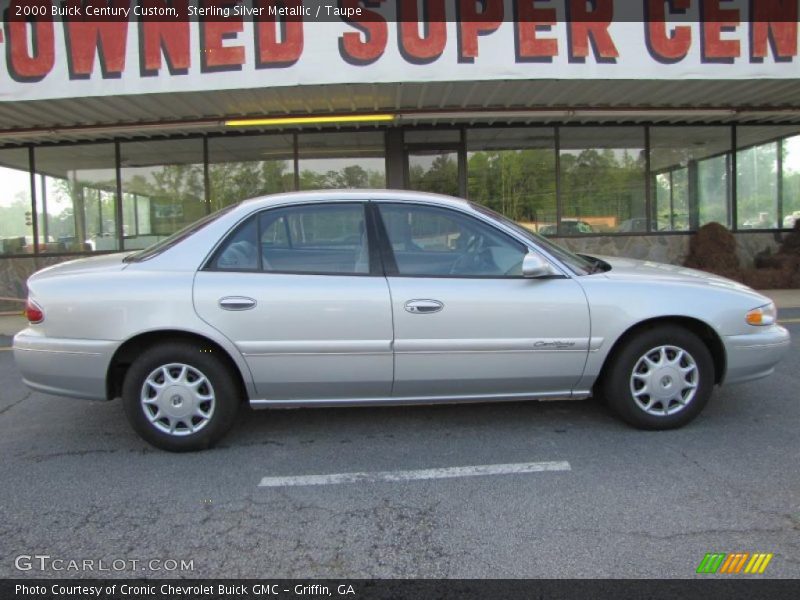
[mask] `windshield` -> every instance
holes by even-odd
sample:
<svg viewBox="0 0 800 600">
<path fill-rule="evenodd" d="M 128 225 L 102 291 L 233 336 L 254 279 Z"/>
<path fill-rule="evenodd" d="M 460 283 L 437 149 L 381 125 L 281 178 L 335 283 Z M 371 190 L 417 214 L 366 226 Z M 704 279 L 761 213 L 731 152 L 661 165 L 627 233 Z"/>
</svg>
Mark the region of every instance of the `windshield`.
<svg viewBox="0 0 800 600">
<path fill-rule="evenodd" d="M 472 207 L 482 213 L 492 217 L 525 237 L 536 245 L 542 248 L 551 255 L 566 265 L 578 275 L 587 275 L 593 273 L 595 269 L 593 263 L 586 259 L 565 249 L 539 234 L 532 231 L 520 225 L 516 222 L 493 210 L 481 205 L 470 203 Z"/>
<path fill-rule="evenodd" d="M 157 255 L 198 231 L 210 223 L 214 221 L 234 208 L 239 205 L 238 203 L 227 206 L 196 221 L 181 229 L 164 239 L 159 241 L 144 249 L 127 256 L 123 262 L 138 262 L 147 260 Z"/>
</svg>

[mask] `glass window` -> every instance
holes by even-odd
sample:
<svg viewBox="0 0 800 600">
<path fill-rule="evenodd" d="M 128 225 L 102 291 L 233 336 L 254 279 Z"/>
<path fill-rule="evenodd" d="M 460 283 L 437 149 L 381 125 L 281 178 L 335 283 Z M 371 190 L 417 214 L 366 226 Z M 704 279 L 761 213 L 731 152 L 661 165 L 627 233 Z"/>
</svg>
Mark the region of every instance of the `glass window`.
<svg viewBox="0 0 800 600">
<path fill-rule="evenodd" d="M 169 236 L 160 240 L 144 249 L 138 251 L 129 255 L 125 258 L 125 262 L 138 262 L 147 260 L 163 252 L 186 239 L 216 220 L 237 206 L 235 205 L 229 205 L 229 206 L 201 218 L 193 222 Z"/>
<path fill-rule="evenodd" d="M 298 136 L 299 169 L 300 189 L 362 189 L 367 188 L 380 189 L 386 187 L 384 134 L 380 132 L 355 132 L 351 133 L 325 133 L 303 134 Z"/>
<path fill-rule="evenodd" d="M 461 131 L 457 129 L 417 129 L 404 131 L 404 147 L 406 155 L 405 176 L 407 189 L 456 196 L 462 195 L 459 183 L 459 159 L 458 150 L 461 144 Z"/>
<path fill-rule="evenodd" d="M 123 213 L 124 233 L 132 238 L 139 236 L 152 235 L 152 225 L 149 204 L 146 198 L 139 194 L 128 192 L 123 192 Z M 132 247 L 133 241 L 125 243 L 128 248 Z"/>
<path fill-rule="evenodd" d="M 266 210 L 260 218 L 261 246 L 263 269 L 269 272 L 357 274 L 370 273 L 369 248 L 365 225 L 364 210 L 362 204 L 333 204 Z"/>
<path fill-rule="evenodd" d="M 525 247 L 501 232 L 475 219 L 450 210 L 414 205 L 380 204 L 380 213 L 392 247 L 399 274 L 411 276 L 496 277 L 521 275 L 522 261 L 526 253 Z"/>
<path fill-rule="evenodd" d="M 690 225 L 688 194 L 688 169 L 684 167 L 679 167 L 660 172 L 654 175 L 653 192 L 655 203 L 652 230 L 657 231 L 689 231 Z"/>
<path fill-rule="evenodd" d="M 561 129 L 560 142 L 560 155 L 562 214 L 559 233 L 564 235 L 615 232 L 642 232 L 647 230 L 646 215 L 644 128 L 638 127 L 566 127 Z M 540 229 L 542 234 L 552 234 L 556 233 L 551 225 Z"/>
<path fill-rule="evenodd" d="M 258 269 L 257 217 L 249 219 L 234 232 L 224 243 L 218 252 L 212 263 L 212 267 L 221 270 L 254 270 Z"/>
<path fill-rule="evenodd" d="M 113 144 L 84 144 L 62 147 L 41 147 L 35 149 L 36 187 L 36 197 L 40 252 L 114 251 L 119 249 L 116 218 L 116 183 L 115 150 Z"/>
<path fill-rule="evenodd" d="M 192 139 L 157 141 L 127 142 L 121 144 L 121 165 L 124 245 L 126 249 L 144 248 L 170 235 L 207 214 L 203 162 L 203 148 L 202 139 Z"/>
<path fill-rule="evenodd" d="M 520 129 L 475 129 L 467 132 L 467 190 L 469 199 L 497 211 L 535 231 L 547 226 L 556 227 L 556 171 L 555 130 L 551 128 L 531 128 Z"/>
<path fill-rule="evenodd" d="M 12 149 L 10 150 L 0 150 L 0 177 L 3 191 L 0 197 L 0 254 L 10 254 L 33 253 L 33 237 L 31 207 L 30 179 L 28 153 L 28 149 Z"/>
<path fill-rule="evenodd" d="M 290 246 L 289 242 L 290 238 L 288 223 L 287 218 L 281 217 L 272 222 L 262 233 L 261 239 L 262 245 L 266 248 L 279 248 L 288 249 Z"/>
<path fill-rule="evenodd" d="M 740 229 L 772 229 L 783 225 L 784 216 L 792 217 L 786 222 L 793 224 L 794 220 L 791 198 L 791 194 L 786 194 L 786 177 L 781 179 L 780 165 L 782 161 L 784 173 L 796 167 L 791 156 L 787 156 L 787 143 L 782 139 L 787 137 L 791 139 L 800 129 L 796 126 L 782 126 L 765 125 L 761 126 L 737 126 L 737 224 Z M 779 214 L 782 193 L 784 200 L 783 215 Z M 783 161 L 779 155 L 784 152 Z"/>
<path fill-rule="evenodd" d="M 566 265 L 577 274 L 582 275 L 591 274 L 594 270 L 595 264 L 582 256 L 574 253 L 558 245 L 554 242 L 541 234 L 536 233 L 503 215 L 484 206 L 473 204 L 475 209 L 485 214 L 502 223 L 526 238 L 536 246 L 544 249 L 552 256 L 556 258 Z"/>
<path fill-rule="evenodd" d="M 653 216 L 653 230 L 658 231 L 687 231 L 703 224 L 714 221 L 729 225 L 730 186 L 729 181 L 731 134 L 731 127 L 652 127 L 650 131 L 650 153 L 652 194 L 654 199 Z"/>
<path fill-rule="evenodd" d="M 283 134 L 259 136 L 230 136 L 210 138 L 208 142 L 209 162 L 209 181 L 211 205 L 214 210 L 245 199 L 262 195 L 290 191 L 294 189 L 293 144 L 293 136 Z"/>
<path fill-rule="evenodd" d="M 697 181 L 698 227 L 711 222 L 716 222 L 731 228 L 730 207 L 731 187 L 730 183 L 731 161 L 731 153 L 721 155 L 708 158 L 697 161 Z"/>
<path fill-rule="evenodd" d="M 434 149 L 428 150 L 412 150 L 408 152 L 408 188 L 412 190 L 443 194 L 454 196 L 459 196 L 458 172 L 458 155 L 456 151 L 450 151 Z"/>
<path fill-rule="evenodd" d="M 796 220 L 800 219 L 800 134 L 783 140 L 782 145 L 782 190 L 783 210 L 782 225 L 785 229 L 794 227 Z"/>
<path fill-rule="evenodd" d="M 737 151 L 737 211 L 738 227 L 742 229 L 755 229 L 776 228 L 778 219 L 778 141 L 768 142 Z"/>
<path fill-rule="evenodd" d="M 501 129 L 476 129 L 467 131 L 467 155 L 468 197 L 473 201 L 489 207 L 535 231 L 548 226 L 555 228 L 556 220 L 556 174 L 555 131 L 551 128 L 505 128 Z"/>
</svg>

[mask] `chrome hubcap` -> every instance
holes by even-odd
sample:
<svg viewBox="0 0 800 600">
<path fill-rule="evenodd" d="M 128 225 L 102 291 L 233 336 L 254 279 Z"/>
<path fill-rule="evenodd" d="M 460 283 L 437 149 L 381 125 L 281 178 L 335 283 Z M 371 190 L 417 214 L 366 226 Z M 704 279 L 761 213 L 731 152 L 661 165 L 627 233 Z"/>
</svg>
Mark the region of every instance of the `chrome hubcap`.
<svg viewBox="0 0 800 600">
<path fill-rule="evenodd" d="M 203 373 L 194 367 L 179 363 L 173 363 L 159 367 L 150 373 L 143 384 L 140 397 L 143 410 L 150 423 L 159 430 L 172 436 L 183 436 L 195 433 L 207 425 L 213 415 L 215 407 L 215 394 L 210 382 Z"/>
<path fill-rule="evenodd" d="M 695 360 L 687 351 L 675 346 L 660 346 L 647 351 L 635 364 L 630 380 L 630 389 L 637 406 L 646 413 L 657 416 L 672 415 L 684 409 L 695 397 L 699 382 L 699 373 Z"/>
</svg>

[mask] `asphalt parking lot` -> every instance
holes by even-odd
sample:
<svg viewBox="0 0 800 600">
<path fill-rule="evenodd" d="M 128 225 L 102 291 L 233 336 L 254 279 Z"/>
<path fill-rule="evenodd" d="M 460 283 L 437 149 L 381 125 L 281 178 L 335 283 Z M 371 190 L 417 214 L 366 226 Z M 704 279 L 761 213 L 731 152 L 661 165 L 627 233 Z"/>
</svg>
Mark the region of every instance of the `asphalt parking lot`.
<svg viewBox="0 0 800 600">
<path fill-rule="evenodd" d="M 795 336 L 792 353 L 769 379 L 717 390 L 705 412 L 685 429 L 669 432 L 639 432 L 620 423 L 593 401 L 396 408 L 328 409 L 258 412 L 244 411 L 233 431 L 215 450 L 181 456 L 151 449 L 128 428 L 119 402 L 95 403 L 29 392 L 21 382 L 10 352 L 0 348 L 0 577 L 120 576 L 177 577 L 449 577 L 454 578 L 691 577 L 707 552 L 775 553 L 763 577 L 800 578 L 800 350 L 800 309 L 781 312 Z M 487 465 L 525 465 L 555 462 L 557 470 L 486 474 Z M 371 473 L 351 483 L 327 476 L 311 487 L 299 476 Z M 90 560 L 111 570 L 104 572 L 70 570 L 70 560 Z M 398 471 L 423 472 L 437 477 L 374 476 Z M 45 559 L 15 560 L 20 556 L 48 555 Z"/>
</svg>

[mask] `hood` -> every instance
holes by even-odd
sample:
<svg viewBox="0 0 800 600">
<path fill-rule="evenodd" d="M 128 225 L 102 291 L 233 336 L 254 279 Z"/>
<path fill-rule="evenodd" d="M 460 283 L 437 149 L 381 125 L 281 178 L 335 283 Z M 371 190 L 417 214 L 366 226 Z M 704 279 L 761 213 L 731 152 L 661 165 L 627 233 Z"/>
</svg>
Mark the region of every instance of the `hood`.
<svg viewBox="0 0 800 600">
<path fill-rule="evenodd" d="M 710 273 L 681 266 L 627 258 L 599 256 L 594 257 L 607 262 L 613 268 L 604 275 L 610 279 L 627 280 L 643 280 L 683 283 L 719 287 L 751 293 L 755 295 L 760 295 L 744 284 Z"/>
<path fill-rule="evenodd" d="M 33 281 L 44 278 L 56 276 L 66 276 L 81 273 L 111 271 L 118 271 L 123 269 L 128 265 L 122 261 L 130 252 L 122 253 L 108 254 L 68 261 L 47 267 L 38 271 L 31 276 L 29 281 Z"/>
</svg>

